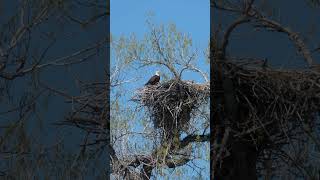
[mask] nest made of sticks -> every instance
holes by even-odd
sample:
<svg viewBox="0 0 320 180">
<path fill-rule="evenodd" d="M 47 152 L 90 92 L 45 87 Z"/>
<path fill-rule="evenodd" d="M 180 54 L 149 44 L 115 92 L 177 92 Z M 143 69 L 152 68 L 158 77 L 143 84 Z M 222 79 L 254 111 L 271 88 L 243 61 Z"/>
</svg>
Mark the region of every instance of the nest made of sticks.
<svg viewBox="0 0 320 180">
<path fill-rule="evenodd" d="M 175 134 L 180 134 L 181 130 L 185 130 L 188 129 L 192 113 L 194 111 L 202 104 L 208 102 L 210 91 L 209 84 L 197 84 L 192 81 L 188 81 L 176 80 L 174 79 L 157 85 L 147 86 L 137 92 L 137 98 L 142 105 L 148 109 L 151 118 L 153 122 L 155 128 L 162 129 L 165 135 L 171 137 Z"/>
<path fill-rule="evenodd" d="M 306 131 L 305 127 L 311 129 L 314 125 L 320 109 L 320 73 L 312 70 L 277 70 L 263 67 L 254 63 L 248 63 L 244 64 L 227 61 L 228 62 L 219 62 L 224 71 L 224 77 L 232 80 L 234 87 L 236 91 L 235 96 L 236 100 L 241 108 L 240 109 L 238 122 L 233 124 L 233 130 L 237 131 L 237 137 L 244 138 L 242 137 L 258 138 L 251 135 L 263 134 L 269 138 L 266 139 L 277 139 L 274 137 L 283 137 L 276 140 L 280 143 L 286 142 L 289 138 L 293 138 L 301 132 Z M 252 139 L 256 142 L 258 139 Z M 241 116 L 245 117 L 241 120 Z M 219 82 L 212 82 L 216 84 Z"/>
</svg>

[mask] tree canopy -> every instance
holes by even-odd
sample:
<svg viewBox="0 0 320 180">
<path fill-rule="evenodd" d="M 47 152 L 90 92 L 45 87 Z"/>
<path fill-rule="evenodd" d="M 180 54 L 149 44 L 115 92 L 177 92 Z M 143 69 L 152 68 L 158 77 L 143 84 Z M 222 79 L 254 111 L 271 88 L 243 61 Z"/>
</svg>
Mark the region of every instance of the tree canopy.
<svg viewBox="0 0 320 180">
<path fill-rule="evenodd" d="M 192 84 L 209 88 L 209 79 L 208 72 L 203 71 L 197 62 L 205 60 L 199 58 L 199 52 L 193 45 L 192 37 L 185 33 L 179 32 L 177 27 L 173 24 L 165 25 L 157 25 L 147 20 L 148 31 L 143 38 L 140 39 L 133 34 L 128 37 L 113 37 L 111 45 L 112 54 L 111 73 L 111 145 L 115 153 L 112 157 L 112 166 L 113 170 L 112 177 L 131 177 L 147 179 L 151 177 L 179 177 L 192 176 L 195 178 L 207 178 L 209 174 L 209 142 L 209 92 L 201 102 L 201 105 L 190 112 L 191 120 L 187 122 L 185 130 L 173 136 L 163 136 L 164 130 L 156 126 L 155 121 L 152 121 L 152 111 L 155 107 L 156 101 L 150 101 L 147 106 L 142 96 L 158 92 L 158 95 L 151 95 L 156 98 L 162 95 L 161 87 L 168 91 L 167 98 L 175 91 L 170 91 L 169 86 L 175 86 L 179 82 L 188 82 Z M 160 69 L 162 78 L 157 90 L 152 87 L 142 87 L 145 82 L 139 83 L 141 80 L 140 75 L 146 76 L 145 71 L 150 71 L 150 69 Z M 191 82 L 183 76 L 186 73 L 197 75 L 201 78 L 198 82 Z M 175 102 L 179 102 L 177 99 L 169 101 L 175 105 L 172 108 L 180 108 Z M 178 90 L 176 96 L 181 95 L 183 90 Z M 207 50 L 203 48 L 202 52 L 208 56 Z M 174 128 L 164 133 L 173 133 Z M 159 106 L 166 104 L 162 99 Z M 161 111 L 160 115 L 164 115 L 167 111 Z M 188 172 L 187 169 L 191 169 L 194 172 Z M 146 100 L 152 100 L 146 96 Z M 170 119 L 171 115 L 164 119 Z M 184 119 L 179 116 L 178 120 Z M 169 111 L 174 113 L 179 111 Z M 150 109 L 148 105 L 152 105 Z M 134 86 L 133 83 L 138 85 Z"/>
</svg>

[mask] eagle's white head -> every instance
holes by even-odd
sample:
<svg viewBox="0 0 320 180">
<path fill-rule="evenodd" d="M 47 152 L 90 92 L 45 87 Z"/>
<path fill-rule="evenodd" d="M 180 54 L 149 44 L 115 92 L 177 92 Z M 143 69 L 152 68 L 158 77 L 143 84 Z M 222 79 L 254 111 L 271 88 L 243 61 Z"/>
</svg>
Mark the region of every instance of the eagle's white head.
<svg viewBox="0 0 320 180">
<path fill-rule="evenodd" d="M 155 75 L 160 76 L 160 71 L 157 70 L 155 73 Z"/>
</svg>

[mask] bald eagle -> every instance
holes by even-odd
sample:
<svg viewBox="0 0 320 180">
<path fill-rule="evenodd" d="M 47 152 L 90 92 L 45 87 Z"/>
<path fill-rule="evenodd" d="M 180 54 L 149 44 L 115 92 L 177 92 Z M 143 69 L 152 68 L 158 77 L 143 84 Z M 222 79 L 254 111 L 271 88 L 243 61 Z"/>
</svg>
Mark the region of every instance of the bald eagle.
<svg viewBox="0 0 320 180">
<path fill-rule="evenodd" d="M 160 79 L 160 71 L 156 71 L 155 75 L 150 78 L 149 81 L 144 85 L 154 85 L 158 83 L 159 83 Z"/>
</svg>

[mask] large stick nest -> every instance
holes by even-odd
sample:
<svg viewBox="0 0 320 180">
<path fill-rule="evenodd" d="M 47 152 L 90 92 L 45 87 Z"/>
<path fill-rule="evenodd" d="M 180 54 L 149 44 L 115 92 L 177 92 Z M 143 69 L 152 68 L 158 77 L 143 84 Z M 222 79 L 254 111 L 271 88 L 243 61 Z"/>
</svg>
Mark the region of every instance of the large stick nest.
<svg viewBox="0 0 320 180">
<path fill-rule="evenodd" d="M 238 102 L 240 111 L 238 114 L 238 122 L 233 123 L 233 128 L 239 138 L 249 137 L 257 143 L 262 134 L 270 140 L 278 140 L 272 143 L 277 143 L 281 144 L 297 136 L 301 133 L 311 130 L 315 123 L 320 107 L 320 73 L 309 70 L 292 70 L 288 71 L 278 70 L 274 70 L 260 66 L 249 64 L 244 65 L 228 62 L 221 62 L 219 67 L 223 67 L 225 78 L 231 79 L 234 85 L 236 102 Z M 251 136 L 255 134 L 259 136 Z M 263 140 L 263 144 L 267 143 Z M 219 82 L 214 82 L 215 85 Z"/>
<path fill-rule="evenodd" d="M 187 129 L 193 112 L 202 104 L 208 102 L 210 91 L 209 84 L 197 84 L 191 81 L 170 80 L 161 84 L 150 86 L 145 86 L 144 88 L 137 92 L 137 96 L 136 98 L 143 106 L 147 107 L 151 118 L 154 124 L 154 127 L 162 129 L 166 136 L 168 137 Z"/>
</svg>

